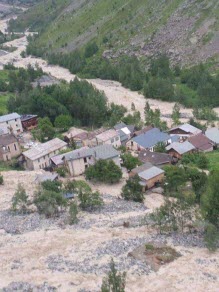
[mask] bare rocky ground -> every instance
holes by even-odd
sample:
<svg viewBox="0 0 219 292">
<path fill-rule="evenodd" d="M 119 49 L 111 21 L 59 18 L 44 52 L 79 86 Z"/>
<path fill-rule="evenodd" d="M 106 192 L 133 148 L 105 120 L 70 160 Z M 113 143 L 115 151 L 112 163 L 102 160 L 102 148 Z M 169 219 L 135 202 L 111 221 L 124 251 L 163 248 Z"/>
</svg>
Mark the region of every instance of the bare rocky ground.
<svg viewBox="0 0 219 292">
<path fill-rule="evenodd" d="M 93 212 L 80 212 L 78 224 L 71 226 L 66 223 L 67 216 L 63 214 L 60 218 L 49 220 L 33 212 L 27 215 L 13 215 L 10 211 L 11 199 L 16 189 L 18 181 L 23 183 L 31 197 L 37 187 L 34 182 L 37 172 L 17 172 L 2 172 L 5 183 L 0 189 L 0 290 L 9 292 L 18 291 L 99 291 L 103 278 L 109 267 L 109 261 L 113 257 L 119 270 L 127 272 L 127 291 L 219 291 L 219 252 L 211 254 L 204 247 L 201 237 L 192 234 L 182 235 L 174 234 L 170 236 L 159 235 L 149 227 L 141 224 L 145 215 L 163 202 L 162 194 L 147 194 L 144 204 L 126 202 L 118 198 L 123 182 L 109 188 L 103 185 L 92 185 L 93 189 L 98 189 L 103 192 L 104 207 Z M 145 243 L 151 241 L 169 245 L 175 248 L 182 256 L 173 262 L 161 267 L 158 272 L 154 272 L 151 267 L 147 264 L 128 256 L 128 253 Z M 123 221 L 131 223 L 129 228 L 123 228 Z"/>
</svg>

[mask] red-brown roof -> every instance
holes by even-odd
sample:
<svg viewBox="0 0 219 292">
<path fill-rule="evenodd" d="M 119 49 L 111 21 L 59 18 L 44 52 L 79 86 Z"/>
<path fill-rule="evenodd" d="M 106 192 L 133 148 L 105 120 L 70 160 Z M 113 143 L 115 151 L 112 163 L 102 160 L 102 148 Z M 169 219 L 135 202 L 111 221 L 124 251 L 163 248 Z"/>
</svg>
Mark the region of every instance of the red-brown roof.
<svg viewBox="0 0 219 292">
<path fill-rule="evenodd" d="M 148 126 L 138 131 L 135 131 L 133 136 L 135 137 L 145 133 L 154 128 L 152 127 L 154 126 L 149 125 L 151 126 Z"/>
<path fill-rule="evenodd" d="M 202 134 L 194 135 L 196 136 L 191 136 L 188 140 L 191 144 L 199 150 L 204 151 L 206 151 L 210 149 L 211 147 L 212 149 L 213 144 L 211 140 L 207 138 L 204 134 L 200 133 Z"/>
</svg>

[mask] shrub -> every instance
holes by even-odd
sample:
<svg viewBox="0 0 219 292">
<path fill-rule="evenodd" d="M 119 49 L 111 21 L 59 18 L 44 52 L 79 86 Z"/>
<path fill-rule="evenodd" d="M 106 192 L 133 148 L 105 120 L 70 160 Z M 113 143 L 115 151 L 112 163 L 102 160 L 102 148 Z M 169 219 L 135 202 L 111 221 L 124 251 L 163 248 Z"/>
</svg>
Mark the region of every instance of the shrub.
<svg viewBox="0 0 219 292">
<path fill-rule="evenodd" d="M 219 232 L 217 228 L 212 224 L 208 224 L 206 227 L 204 239 L 206 245 L 210 252 L 211 251 L 216 251 L 216 250 L 218 246 L 219 240 Z"/>
<path fill-rule="evenodd" d="M 78 196 L 80 203 L 80 207 L 84 210 L 88 210 L 88 209 L 92 210 L 102 206 L 103 205 L 103 201 L 101 197 L 99 192 L 90 192 L 92 191 L 86 192 L 80 191 Z"/>
<path fill-rule="evenodd" d="M 126 153 L 121 156 L 121 157 L 123 161 L 123 166 L 129 171 L 130 171 L 137 166 L 141 164 L 141 163 L 138 158 L 133 156 L 129 153 Z"/>
<path fill-rule="evenodd" d="M 3 185 L 4 184 L 4 180 L 3 175 L 0 174 L 0 185 Z"/>
<path fill-rule="evenodd" d="M 24 188 L 21 184 L 18 184 L 17 190 L 16 191 L 12 199 L 12 210 L 15 211 L 19 210 L 20 211 L 23 213 L 26 212 L 27 208 L 28 201 L 28 197 Z"/>
<path fill-rule="evenodd" d="M 42 181 L 41 185 L 44 190 L 50 191 L 58 193 L 61 191 L 62 183 L 58 181 L 55 181 L 47 180 L 43 182 Z"/>
<path fill-rule="evenodd" d="M 35 195 L 34 202 L 37 208 L 39 213 L 44 215 L 49 218 L 50 217 L 54 217 L 59 215 L 60 209 L 65 208 L 66 208 L 67 204 L 67 200 L 65 199 L 61 193 L 54 192 L 54 191 L 43 190 L 38 192 Z"/>
<path fill-rule="evenodd" d="M 62 177 L 66 177 L 66 175 L 68 171 L 66 167 L 61 167 L 57 169 L 56 168 L 56 172 Z"/>
<path fill-rule="evenodd" d="M 69 212 L 70 222 L 69 222 L 71 225 L 76 223 L 77 221 L 78 208 L 76 203 L 75 202 L 71 202 L 70 206 L 69 207 Z"/>
<path fill-rule="evenodd" d="M 110 160 L 109 161 L 105 160 L 98 160 L 95 165 L 88 167 L 85 172 L 86 179 L 99 181 L 100 182 L 109 183 L 111 184 L 119 182 L 122 177 L 122 172 L 119 166 L 116 165 L 114 161 Z"/>
<path fill-rule="evenodd" d="M 101 292 L 125 292 L 126 277 L 126 273 L 125 272 L 121 273 L 118 272 L 114 263 L 113 258 L 110 263 L 110 270 L 108 274 L 103 280 L 101 288 Z"/>
</svg>

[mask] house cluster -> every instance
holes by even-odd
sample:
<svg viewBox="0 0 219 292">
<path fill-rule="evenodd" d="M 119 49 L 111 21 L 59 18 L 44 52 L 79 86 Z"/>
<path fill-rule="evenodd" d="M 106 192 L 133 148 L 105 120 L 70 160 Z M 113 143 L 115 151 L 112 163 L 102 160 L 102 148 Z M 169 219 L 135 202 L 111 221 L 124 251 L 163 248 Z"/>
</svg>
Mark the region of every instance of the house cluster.
<svg viewBox="0 0 219 292">
<path fill-rule="evenodd" d="M 73 128 L 66 133 L 63 140 L 56 138 L 44 143 L 32 146 L 32 148 L 22 153 L 19 141 L 19 137 L 22 132 L 30 130 L 37 126 L 37 115 L 25 115 L 21 116 L 16 113 L 11 114 L 0 117 L 0 159 L 6 161 L 19 156 L 24 166 L 27 170 L 37 170 L 41 169 L 52 170 L 65 166 L 72 177 L 83 175 L 88 167 L 95 164 L 99 160 L 113 160 L 119 166 L 121 166 L 120 147 L 124 147 L 134 155 L 137 156 L 142 165 L 131 170 L 129 174 L 130 177 L 137 175 L 144 190 L 145 190 L 160 184 L 164 178 L 164 173 L 163 166 L 175 163 L 188 153 L 213 151 L 215 147 L 219 146 L 219 128 L 210 128 L 204 133 L 199 129 L 189 124 L 180 125 L 164 132 L 157 128 L 150 126 L 145 127 L 137 132 L 135 126 L 120 123 L 109 129 L 103 128 L 89 132 L 84 130 Z M 162 145 L 165 153 L 156 152 L 158 145 Z M 68 147 L 73 145 L 77 148 L 72 151 L 67 151 Z"/>
</svg>

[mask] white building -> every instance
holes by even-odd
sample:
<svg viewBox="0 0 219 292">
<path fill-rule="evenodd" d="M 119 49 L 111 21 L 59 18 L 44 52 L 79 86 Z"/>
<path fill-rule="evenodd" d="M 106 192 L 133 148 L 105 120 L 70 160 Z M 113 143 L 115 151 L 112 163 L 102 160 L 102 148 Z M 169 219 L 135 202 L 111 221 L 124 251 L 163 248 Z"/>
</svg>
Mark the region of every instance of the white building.
<svg viewBox="0 0 219 292">
<path fill-rule="evenodd" d="M 117 133 L 117 131 L 113 129 L 109 129 L 101 133 L 96 136 L 97 142 L 98 145 L 109 144 L 116 148 L 120 147 L 121 146 L 121 142 L 119 133 Z"/>
<path fill-rule="evenodd" d="M 67 143 L 57 138 L 56 138 L 44 143 L 36 146 L 31 149 L 26 151 L 23 153 L 24 159 L 24 165 L 26 169 L 31 170 L 36 170 L 43 169 L 49 167 L 51 163 L 50 159 L 54 156 L 58 154 L 59 154 L 60 150 L 66 149 L 67 147 Z"/>
<path fill-rule="evenodd" d="M 16 113 L 11 113 L 6 115 L 0 116 L 0 128 L 7 128 L 9 133 L 13 133 L 13 134 L 17 135 L 23 132 L 23 129 L 21 121 L 21 116 Z"/>
</svg>

